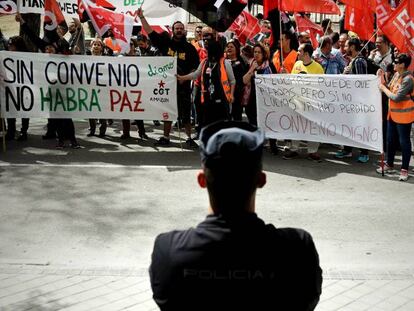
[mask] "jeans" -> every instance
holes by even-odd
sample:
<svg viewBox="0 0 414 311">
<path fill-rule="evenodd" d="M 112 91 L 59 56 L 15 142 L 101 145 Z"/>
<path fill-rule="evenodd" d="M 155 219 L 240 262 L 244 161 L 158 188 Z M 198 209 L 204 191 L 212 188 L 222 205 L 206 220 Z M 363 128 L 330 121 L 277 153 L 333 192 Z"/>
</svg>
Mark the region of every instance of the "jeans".
<svg viewBox="0 0 414 311">
<path fill-rule="evenodd" d="M 390 119 L 387 126 L 387 163 L 389 166 L 393 166 L 397 147 L 399 142 L 401 147 L 402 155 L 402 164 L 401 169 L 408 170 L 410 160 L 411 156 L 411 150 L 412 148 L 410 139 L 411 123 L 407 124 L 400 124 L 396 123 Z"/>
</svg>

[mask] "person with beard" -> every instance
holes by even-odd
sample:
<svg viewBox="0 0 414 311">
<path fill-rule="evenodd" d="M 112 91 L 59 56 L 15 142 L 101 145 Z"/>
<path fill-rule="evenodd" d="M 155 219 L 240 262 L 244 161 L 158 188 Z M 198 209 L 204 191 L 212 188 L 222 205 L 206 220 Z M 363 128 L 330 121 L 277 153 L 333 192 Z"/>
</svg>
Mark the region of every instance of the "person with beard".
<svg viewBox="0 0 414 311">
<path fill-rule="evenodd" d="M 203 60 L 196 71 L 186 75 L 177 75 L 177 81 L 197 80 L 200 76 L 201 98 L 201 104 L 204 108 L 202 127 L 220 120 L 228 120 L 230 117 L 231 107 L 234 100 L 234 94 L 236 82 L 233 72 L 231 62 L 223 57 L 223 51 L 219 42 L 213 39 L 209 39 L 207 46 L 207 59 Z"/>
<path fill-rule="evenodd" d="M 69 25 L 68 30 L 71 36 L 70 37 L 68 41 L 71 50 L 73 54 L 85 55 L 85 49 L 84 32 L 81 24 L 79 20 L 74 18 L 72 22 Z"/>
<path fill-rule="evenodd" d="M 153 45 L 159 49 L 162 55 L 177 57 L 177 72 L 181 75 L 185 75 L 195 70 L 199 64 L 199 58 L 196 50 L 194 46 L 186 40 L 186 31 L 183 23 L 179 21 L 175 22 L 172 26 L 173 35 L 171 39 L 166 33 L 160 34 L 154 31 L 145 18 L 141 7 L 137 12 L 142 24 L 143 28 L 148 35 Z M 190 147 L 194 148 L 198 146 L 191 137 L 191 86 L 189 81 L 178 81 L 177 90 L 177 97 L 179 124 L 184 126 L 187 137 L 186 144 Z M 172 121 L 164 121 L 164 135 L 155 144 L 161 146 L 166 146 L 170 145 L 170 134 L 172 126 Z"/>
</svg>

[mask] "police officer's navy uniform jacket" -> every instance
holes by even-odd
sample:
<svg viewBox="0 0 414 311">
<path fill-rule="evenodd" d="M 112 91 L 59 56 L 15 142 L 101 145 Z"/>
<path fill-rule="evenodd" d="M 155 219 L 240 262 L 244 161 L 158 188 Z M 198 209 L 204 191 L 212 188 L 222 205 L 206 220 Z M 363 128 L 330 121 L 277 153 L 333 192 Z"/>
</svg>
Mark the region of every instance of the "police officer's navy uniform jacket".
<svg viewBox="0 0 414 311">
<path fill-rule="evenodd" d="M 183 231 L 174 231 L 159 235 L 155 242 L 150 269 L 151 283 L 155 301 L 162 310 L 281 310 L 313 310 L 317 303 L 321 292 L 322 276 L 317 252 L 310 234 L 303 230 L 290 228 L 277 229 L 272 225 L 267 225 L 253 213 L 246 213 L 235 220 L 230 221 L 221 216 L 213 215 L 209 216 L 195 228 Z"/>
</svg>

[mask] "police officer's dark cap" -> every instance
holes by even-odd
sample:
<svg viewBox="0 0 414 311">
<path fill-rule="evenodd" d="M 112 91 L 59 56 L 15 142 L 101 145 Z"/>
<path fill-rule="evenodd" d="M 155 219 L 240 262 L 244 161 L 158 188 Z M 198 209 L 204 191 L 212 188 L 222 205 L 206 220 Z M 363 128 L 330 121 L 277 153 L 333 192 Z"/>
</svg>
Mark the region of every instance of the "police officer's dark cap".
<svg viewBox="0 0 414 311">
<path fill-rule="evenodd" d="M 263 131 L 248 123 L 237 121 L 219 121 L 203 128 L 200 134 L 200 143 L 201 159 L 205 167 L 212 167 L 216 164 L 229 164 L 234 163 L 257 166 L 261 165 L 262 155 L 263 151 L 264 135 Z"/>
</svg>

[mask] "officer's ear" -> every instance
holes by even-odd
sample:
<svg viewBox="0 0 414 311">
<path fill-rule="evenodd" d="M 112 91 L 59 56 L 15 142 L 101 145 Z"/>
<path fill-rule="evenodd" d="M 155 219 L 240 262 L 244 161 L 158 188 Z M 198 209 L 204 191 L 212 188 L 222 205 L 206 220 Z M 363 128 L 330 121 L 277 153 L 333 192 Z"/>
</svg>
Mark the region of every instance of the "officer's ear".
<svg viewBox="0 0 414 311">
<path fill-rule="evenodd" d="M 262 170 L 259 174 L 258 178 L 257 187 L 258 188 L 263 188 L 265 185 L 267 181 L 267 177 L 265 173 Z"/>
<path fill-rule="evenodd" d="M 197 174 L 197 179 L 198 183 L 201 188 L 205 188 L 207 187 L 206 182 L 206 177 L 204 171 L 199 171 L 198 176 Z"/>
</svg>

